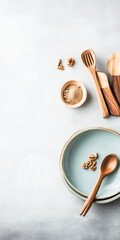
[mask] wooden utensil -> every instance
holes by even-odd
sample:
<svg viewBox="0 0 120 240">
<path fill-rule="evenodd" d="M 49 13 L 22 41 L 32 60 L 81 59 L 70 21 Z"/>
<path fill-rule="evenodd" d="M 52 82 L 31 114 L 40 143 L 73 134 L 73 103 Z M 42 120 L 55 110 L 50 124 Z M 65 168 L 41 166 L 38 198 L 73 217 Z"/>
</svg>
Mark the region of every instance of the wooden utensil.
<svg viewBox="0 0 120 240">
<path fill-rule="evenodd" d="M 116 169 L 118 162 L 117 156 L 116 155 L 111 153 L 112 154 L 107 155 L 103 160 L 100 167 L 99 176 L 97 181 L 91 192 L 88 197 L 84 204 L 82 209 L 80 213 L 80 215 L 81 215 L 85 216 L 91 206 L 98 191 L 102 181 L 105 177 L 111 173 Z"/>
<path fill-rule="evenodd" d="M 111 74 L 112 78 L 112 84 L 114 93 L 117 100 L 120 105 L 120 52 L 118 52 L 113 54 L 109 57 L 109 58 L 107 62 L 107 68 L 109 73 Z"/>
<path fill-rule="evenodd" d="M 97 77 L 95 69 L 96 65 L 96 61 L 94 52 L 90 49 L 89 49 L 85 51 L 81 54 L 81 56 L 82 60 L 85 65 L 88 69 L 93 77 L 94 81 L 94 83 L 96 91 L 97 97 L 101 111 L 102 115 L 104 118 L 108 116 L 109 114 L 105 101 L 100 88 Z"/>
<path fill-rule="evenodd" d="M 99 82 L 101 88 L 105 99 L 110 113 L 113 115 L 118 116 L 120 116 L 120 107 L 117 102 L 111 90 L 108 80 L 107 74 L 103 72 L 97 72 L 97 74 Z"/>
</svg>

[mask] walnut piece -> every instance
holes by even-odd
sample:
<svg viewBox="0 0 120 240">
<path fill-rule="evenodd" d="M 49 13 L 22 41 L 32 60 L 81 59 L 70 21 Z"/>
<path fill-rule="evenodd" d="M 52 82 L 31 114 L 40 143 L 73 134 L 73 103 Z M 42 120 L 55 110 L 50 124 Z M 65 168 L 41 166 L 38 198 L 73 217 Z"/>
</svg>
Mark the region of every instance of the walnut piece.
<svg viewBox="0 0 120 240">
<path fill-rule="evenodd" d="M 95 166 L 97 162 L 95 160 L 93 161 L 92 162 L 91 166 Z"/>
<path fill-rule="evenodd" d="M 93 160 L 97 159 L 98 155 L 99 154 L 96 153 L 89 155 L 89 159 L 92 160 Z"/>
<path fill-rule="evenodd" d="M 86 163 L 82 163 L 82 167 L 83 169 L 87 169 L 90 168 L 90 170 L 95 171 L 96 170 L 96 166 L 97 162 L 95 161 L 98 156 L 98 154 L 96 153 L 89 155 L 89 159 Z"/>
<path fill-rule="evenodd" d="M 58 65 L 59 67 L 61 63 L 61 59 L 59 59 L 58 61 Z"/>
<path fill-rule="evenodd" d="M 86 163 L 82 163 L 82 168 L 84 169 L 88 169 L 88 167 Z"/>
<path fill-rule="evenodd" d="M 73 58 L 69 58 L 68 61 L 67 65 L 70 67 L 74 65 L 75 61 Z"/>
<path fill-rule="evenodd" d="M 90 161 L 86 161 L 88 162 L 86 163 L 89 168 L 92 164 L 92 160 L 88 160 Z"/>
<path fill-rule="evenodd" d="M 56 67 L 58 68 L 56 69 L 64 70 L 64 67 L 62 65 L 60 65 Z"/>
<path fill-rule="evenodd" d="M 91 165 L 90 170 L 95 171 L 96 170 L 96 166 L 92 166 Z"/>
<path fill-rule="evenodd" d="M 61 63 L 61 59 L 59 59 L 58 62 L 57 69 L 62 70 L 64 70 L 64 68 Z"/>
</svg>

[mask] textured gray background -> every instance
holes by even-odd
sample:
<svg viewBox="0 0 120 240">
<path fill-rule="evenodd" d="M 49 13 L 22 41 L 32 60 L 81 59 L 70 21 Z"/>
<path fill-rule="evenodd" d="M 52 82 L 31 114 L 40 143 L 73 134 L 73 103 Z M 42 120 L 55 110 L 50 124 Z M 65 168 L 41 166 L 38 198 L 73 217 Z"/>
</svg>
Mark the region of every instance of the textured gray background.
<svg viewBox="0 0 120 240">
<path fill-rule="evenodd" d="M 59 158 L 62 147 L 68 138 L 76 131 L 84 127 L 99 126 L 109 127 L 120 132 L 120 118 L 115 117 L 111 117 L 107 119 L 102 119 L 96 98 L 92 78 L 82 63 L 80 57 L 81 52 L 88 48 L 92 48 L 95 52 L 97 56 L 97 70 L 106 71 L 106 61 L 110 54 L 116 51 L 120 51 L 120 0 L 64 0 L 59 1 L 53 0 L 23 0 L 19 1 L 13 0 L 0 0 L 0 240 L 14 240 L 18 239 L 23 240 L 43 240 L 80 239 L 116 240 L 120 239 L 120 200 L 102 206 L 94 204 L 85 218 L 79 216 L 80 210 L 83 204 L 83 200 L 78 199 L 67 190 L 62 182 L 59 170 Z M 60 90 L 64 82 L 71 79 L 81 80 L 86 86 L 88 90 L 88 99 L 86 103 L 82 108 L 74 110 L 66 107 L 60 100 Z M 66 63 L 67 57 L 72 57 L 76 59 L 76 65 L 72 68 L 67 68 Z M 57 62 L 58 58 L 61 58 L 65 67 L 65 71 L 60 71 L 56 69 Z"/>
</svg>

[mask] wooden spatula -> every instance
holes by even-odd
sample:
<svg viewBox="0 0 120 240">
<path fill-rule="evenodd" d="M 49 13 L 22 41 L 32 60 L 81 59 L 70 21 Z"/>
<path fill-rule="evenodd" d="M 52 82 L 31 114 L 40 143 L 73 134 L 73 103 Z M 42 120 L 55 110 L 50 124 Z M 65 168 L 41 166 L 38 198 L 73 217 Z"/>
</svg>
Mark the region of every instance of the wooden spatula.
<svg viewBox="0 0 120 240">
<path fill-rule="evenodd" d="M 120 116 L 120 108 L 112 92 L 108 81 L 108 77 L 107 77 L 106 73 L 102 72 L 97 72 L 97 74 L 99 82 L 101 88 L 105 99 L 110 113 L 112 114 L 110 115 Z"/>
<path fill-rule="evenodd" d="M 108 71 L 111 75 L 112 76 L 112 80 L 113 90 L 116 98 L 120 106 L 120 52 L 118 52 L 113 54 L 109 57 L 109 58 L 107 62 L 107 67 Z"/>
</svg>

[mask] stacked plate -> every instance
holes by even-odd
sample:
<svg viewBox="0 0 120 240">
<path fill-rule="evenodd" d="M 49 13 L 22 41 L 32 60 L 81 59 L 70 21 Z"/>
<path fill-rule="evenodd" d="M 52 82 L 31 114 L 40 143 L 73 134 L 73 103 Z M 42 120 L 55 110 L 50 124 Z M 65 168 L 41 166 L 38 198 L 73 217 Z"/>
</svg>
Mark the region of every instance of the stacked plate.
<svg viewBox="0 0 120 240">
<path fill-rule="evenodd" d="M 120 197 L 120 134 L 112 130 L 100 127 L 98 128 L 91 128 L 82 130 L 77 132 L 73 134 L 63 147 L 60 158 L 60 169 L 62 178 L 66 186 L 73 194 L 82 199 L 85 200 L 91 191 L 98 177 L 99 169 L 102 159 L 108 154 L 113 153 L 117 155 L 118 159 L 118 165 L 116 170 L 111 174 L 106 177 L 103 181 L 94 202 L 101 204 L 111 202 Z M 97 164 L 97 170 L 93 171 L 82 169 L 81 164 L 87 162 L 89 154 L 93 154 L 96 152 L 98 153 Z"/>
</svg>

